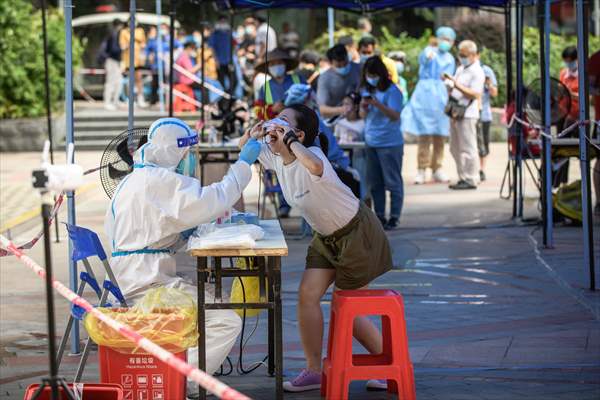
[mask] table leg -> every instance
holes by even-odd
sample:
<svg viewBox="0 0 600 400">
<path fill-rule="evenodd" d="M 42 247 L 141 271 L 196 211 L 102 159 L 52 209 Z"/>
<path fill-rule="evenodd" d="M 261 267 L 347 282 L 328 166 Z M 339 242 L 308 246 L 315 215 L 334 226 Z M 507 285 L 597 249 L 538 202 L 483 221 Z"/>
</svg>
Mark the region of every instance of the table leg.
<svg viewBox="0 0 600 400">
<path fill-rule="evenodd" d="M 273 279 L 274 305 L 275 347 L 275 364 L 276 386 L 276 399 L 281 400 L 283 397 L 283 346 L 282 315 L 281 288 L 281 257 L 271 257 L 272 263 Z"/>
<path fill-rule="evenodd" d="M 273 377 L 275 373 L 275 359 L 274 355 L 275 347 L 275 335 L 274 318 L 275 312 L 274 308 L 269 308 L 268 311 L 268 374 Z M 267 265 L 268 293 L 268 301 L 274 303 L 273 276 L 272 265 Z M 269 259 L 268 259 L 270 264 L 270 257 Z"/>
<path fill-rule="evenodd" d="M 215 294 L 216 302 L 218 303 L 222 303 L 222 273 L 221 275 L 222 269 L 222 260 L 219 256 L 214 258 L 215 262 Z"/>
<path fill-rule="evenodd" d="M 199 335 L 198 338 L 198 368 L 203 371 L 206 371 L 206 338 L 205 331 L 206 333 L 205 324 L 205 283 L 207 263 L 207 257 L 197 257 L 197 298 L 198 320 L 197 326 Z M 199 385 L 199 400 L 206 400 L 206 392 L 204 388 Z"/>
</svg>

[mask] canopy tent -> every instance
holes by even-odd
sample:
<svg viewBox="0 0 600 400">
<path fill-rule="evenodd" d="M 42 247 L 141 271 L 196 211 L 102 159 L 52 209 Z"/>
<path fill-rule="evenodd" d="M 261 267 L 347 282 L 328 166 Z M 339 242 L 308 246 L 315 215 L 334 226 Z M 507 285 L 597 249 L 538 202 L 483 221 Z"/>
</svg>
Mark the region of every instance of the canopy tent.
<svg viewBox="0 0 600 400">
<path fill-rule="evenodd" d="M 322 0 L 318 1 L 308 0 L 213 0 L 222 8 L 251 8 L 256 9 L 279 8 L 332 8 L 363 13 L 385 9 L 412 8 L 427 7 L 431 8 L 438 7 L 468 7 L 475 8 L 484 6 L 491 7 L 505 7 L 511 0 Z"/>
<path fill-rule="evenodd" d="M 273 8 L 332 8 L 361 13 L 368 13 L 387 9 L 425 7 L 494 7 L 504 11 L 506 24 L 507 98 L 516 98 L 516 116 L 523 118 L 523 7 L 538 4 L 540 36 L 540 74 L 544 83 L 542 93 L 544 100 L 544 132 L 550 135 L 550 104 L 549 89 L 550 75 L 549 64 L 550 0 L 432 0 L 239 0 L 187 0 L 196 4 L 215 3 L 219 9 L 233 11 L 237 9 L 266 10 Z M 582 178 L 583 242 L 584 262 L 589 268 L 591 290 L 595 290 L 594 261 L 590 183 L 590 161 L 588 157 L 587 127 L 582 122 L 579 127 L 579 143 Z M 589 96 L 585 95 L 589 87 L 586 70 L 589 5 L 582 0 L 573 0 L 576 5 L 577 30 L 579 58 L 579 96 L 586 100 L 579 102 L 579 116 L 581 121 L 589 120 Z M 64 6 L 66 39 L 65 54 L 66 139 L 68 144 L 73 143 L 72 48 L 71 36 L 72 26 L 72 0 L 64 0 Z M 542 190 L 544 246 L 553 247 L 552 205 L 550 167 L 551 140 L 544 136 L 542 158 L 543 171 L 542 178 Z M 517 125 L 517 154 L 513 163 L 514 178 L 513 191 L 513 217 L 523 218 L 523 187 L 521 151 L 522 145 L 522 127 Z M 171 47 L 169 61 L 172 72 L 176 0 L 170 0 Z M 69 191 L 67 195 L 69 224 L 75 224 L 75 194 Z M 516 35 L 515 62 L 515 84 L 513 88 L 512 10 L 516 9 L 515 28 Z M 69 261 L 71 289 L 77 289 L 77 270 L 75 262 Z M 79 350 L 79 332 L 72 330 L 71 351 L 76 354 Z M 135 0 L 130 0 L 130 27 L 132 31 L 135 25 L 136 11 Z M 129 96 L 129 128 L 133 128 L 134 96 Z M 170 73 L 169 85 L 170 113 L 172 116 L 173 79 Z M 133 89 L 133 71 L 129 70 L 129 87 Z M 204 67 L 202 67 L 202 82 L 204 82 Z M 132 58 L 129 66 L 135 65 Z"/>
</svg>

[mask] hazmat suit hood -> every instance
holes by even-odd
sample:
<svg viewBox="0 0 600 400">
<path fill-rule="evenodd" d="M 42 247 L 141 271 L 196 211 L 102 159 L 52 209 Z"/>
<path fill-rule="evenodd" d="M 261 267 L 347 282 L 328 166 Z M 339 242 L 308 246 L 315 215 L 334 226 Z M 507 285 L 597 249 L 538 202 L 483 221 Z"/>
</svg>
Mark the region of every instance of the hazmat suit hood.
<svg viewBox="0 0 600 400">
<path fill-rule="evenodd" d="M 171 169 L 175 169 L 191 144 L 197 143 L 197 133 L 191 130 L 187 124 L 178 118 L 162 118 L 157 120 L 150 126 L 148 134 L 148 142 L 138 149 L 134 155 L 134 163 L 140 165 L 151 165 Z"/>
</svg>

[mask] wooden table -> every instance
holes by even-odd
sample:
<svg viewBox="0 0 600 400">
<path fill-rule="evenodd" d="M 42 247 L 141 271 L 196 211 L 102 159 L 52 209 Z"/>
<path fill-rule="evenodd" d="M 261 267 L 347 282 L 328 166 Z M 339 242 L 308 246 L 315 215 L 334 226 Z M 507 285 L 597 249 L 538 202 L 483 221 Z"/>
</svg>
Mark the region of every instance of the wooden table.
<svg viewBox="0 0 600 400">
<path fill-rule="evenodd" d="M 213 309 L 268 309 L 268 373 L 276 378 L 276 399 L 283 399 L 283 374 L 282 308 L 281 299 L 281 256 L 288 256 L 288 250 L 282 230 L 278 220 L 261 220 L 260 225 L 265 231 L 265 237 L 261 240 L 256 242 L 256 247 L 251 249 L 236 248 L 200 249 L 190 250 L 190 255 L 197 258 L 198 302 L 198 368 L 206 371 L 205 324 L 205 311 Z M 222 277 L 246 277 L 254 276 L 259 278 L 260 303 L 234 303 L 224 302 L 222 296 Z M 256 269 L 222 268 L 222 258 L 247 257 L 254 259 Z M 206 304 L 205 299 L 205 285 L 209 272 L 215 275 L 215 302 Z M 206 399 L 206 391 L 200 386 L 200 399 Z M 213 258 L 213 265 L 209 267 L 208 258 Z"/>
</svg>

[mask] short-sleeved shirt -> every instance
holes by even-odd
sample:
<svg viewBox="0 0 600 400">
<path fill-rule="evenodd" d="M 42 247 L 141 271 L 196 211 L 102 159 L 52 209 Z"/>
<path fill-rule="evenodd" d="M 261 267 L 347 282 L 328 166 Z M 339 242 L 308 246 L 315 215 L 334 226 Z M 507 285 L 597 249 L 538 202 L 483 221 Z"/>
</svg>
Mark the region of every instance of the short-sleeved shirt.
<svg viewBox="0 0 600 400">
<path fill-rule="evenodd" d="M 350 161 L 348 157 L 344 152 L 339 146 L 333 132 L 331 128 L 326 125 L 320 117 L 319 120 L 319 130 L 327 137 L 328 143 L 328 152 L 327 157 L 330 162 L 337 165 L 339 167 L 345 169 L 350 166 Z"/>
<path fill-rule="evenodd" d="M 485 79 L 485 74 L 479 62 L 475 61 L 467 67 L 459 66 L 456 71 L 454 77 L 460 85 L 472 90 L 480 95 L 483 94 Z M 472 101 L 456 88 L 454 88 L 451 93 L 451 97 L 457 100 L 462 105 L 468 105 L 463 118 L 472 118 L 479 119 L 479 106 L 477 98 Z"/>
<path fill-rule="evenodd" d="M 365 141 L 368 146 L 373 147 L 391 147 L 398 146 L 403 144 L 403 137 L 401 129 L 401 122 L 400 118 L 394 121 L 373 105 L 369 105 L 368 112 L 365 121 Z M 403 96 L 399 89 L 396 85 L 392 84 L 384 92 L 377 90 L 372 94 L 380 103 L 400 113 L 403 107 Z"/>
<path fill-rule="evenodd" d="M 266 144 L 262 146 L 259 160 L 266 169 L 274 170 L 276 174 L 286 200 L 293 208 L 298 208 L 308 223 L 314 230 L 322 235 L 329 235 L 346 226 L 358 212 L 359 202 L 350 189 L 339 178 L 327 158 L 318 147 L 308 147 L 309 150 L 323 161 L 323 172 L 321 177 L 312 174 L 297 159 L 285 166 L 281 157 L 274 154 Z"/>
<path fill-rule="evenodd" d="M 282 82 L 280 83 L 275 79 L 271 79 L 264 84 L 261 88 L 258 95 L 258 99 L 264 101 L 268 104 L 273 104 L 279 102 L 283 102 L 285 99 L 285 92 L 295 83 L 305 83 L 304 79 L 297 75 L 292 76 L 291 74 L 287 74 Z M 270 85 L 270 90 L 272 102 L 268 100 L 266 95 L 267 91 L 266 89 L 266 85 Z"/>
<path fill-rule="evenodd" d="M 183 50 L 177 59 L 175 64 L 178 65 L 187 71 L 191 72 L 193 68 L 193 64 L 191 59 L 189 55 Z M 192 85 L 194 81 L 189 77 L 181 73 L 177 72 L 176 75 L 177 79 L 177 83 L 188 85 Z"/>
<path fill-rule="evenodd" d="M 482 98 L 481 113 L 480 121 L 487 122 L 492 121 L 491 100 L 489 90 L 484 83 L 484 90 Z M 482 65 L 483 73 L 484 71 L 485 78 L 489 78 L 491 86 L 497 87 L 497 80 L 494 71 L 490 67 L 486 65 Z"/>
<path fill-rule="evenodd" d="M 347 75 L 342 75 L 336 72 L 335 68 L 330 68 L 319 76 L 317 88 L 317 103 L 320 105 L 324 105 L 334 107 L 341 105 L 344 97 L 350 93 L 357 91 L 360 85 L 360 81 L 361 77 L 360 72 L 360 64 L 354 63 L 350 63 L 351 67 Z"/>
<path fill-rule="evenodd" d="M 569 115 L 572 119 L 578 119 L 579 111 L 579 103 L 578 98 L 579 82 L 577 74 L 570 74 L 567 68 L 563 68 L 560 72 L 559 81 L 566 86 L 569 91 L 571 95 L 571 106 L 570 110 Z"/>
</svg>

